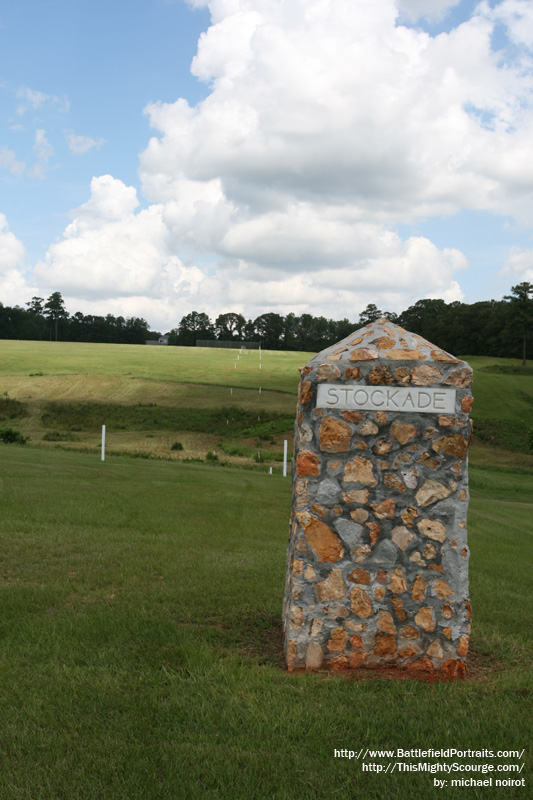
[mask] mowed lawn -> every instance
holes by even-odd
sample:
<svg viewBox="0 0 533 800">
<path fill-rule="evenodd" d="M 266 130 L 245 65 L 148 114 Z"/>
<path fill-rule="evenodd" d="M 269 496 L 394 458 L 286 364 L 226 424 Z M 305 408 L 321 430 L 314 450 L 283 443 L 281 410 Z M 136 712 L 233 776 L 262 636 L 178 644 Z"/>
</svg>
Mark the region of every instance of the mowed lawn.
<svg viewBox="0 0 533 800">
<path fill-rule="evenodd" d="M 506 797 L 527 797 L 528 787 L 434 789 L 432 773 L 363 773 L 360 761 L 333 757 L 335 749 L 436 748 L 525 750 L 523 776 L 531 786 L 531 709 L 532 604 L 531 583 L 533 491 L 529 472 L 472 468 L 469 537 L 471 549 L 471 595 L 474 611 L 469 676 L 466 682 L 430 685 L 413 681 L 348 680 L 340 676 L 288 675 L 281 666 L 281 613 L 290 504 L 290 479 L 233 469 L 116 457 L 102 464 L 95 455 L 0 444 L 0 797 L 4 800 L 160 800 L 167 798 L 291 800 L 351 798 Z M 495 777 L 514 778 L 514 773 L 494 773 Z M 476 773 L 460 773 L 457 777 L 482 777 Z"/>
</svg>

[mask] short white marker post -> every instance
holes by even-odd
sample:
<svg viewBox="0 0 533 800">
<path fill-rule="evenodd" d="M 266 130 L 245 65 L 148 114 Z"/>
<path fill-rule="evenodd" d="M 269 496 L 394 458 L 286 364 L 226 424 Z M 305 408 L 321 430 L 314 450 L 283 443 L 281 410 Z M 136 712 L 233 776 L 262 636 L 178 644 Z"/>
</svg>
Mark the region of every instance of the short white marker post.
<svg viewBox="0 0 533 800">
<path fill-rule="evenodd" d="M 260 362 L 259 367 L 260 371 L 262 369 L 262 365 Z"/>
<path fill-rule="evenodd" d="M 102 424 L 102 431 L 101 452 L 101 460 L 105 462 L 105 438 L 106 426 Z"/>
<path fill-rule="evenodd" d="M 272 467 L 270 467 L 269 470 L 269 474 L 272 474 Z"/>
<path fill-rule="evenodd" d="M 287 440 L 284 440 L 284 446 L 283 467 L 283 476 L 286 477 L 287 475 L 287 448 L 288 444 Z"/>
<path fill-rule="evenodd" d="M 261 394 L 261 387 L 259 387 L 259 394 Z"/>
</svg>

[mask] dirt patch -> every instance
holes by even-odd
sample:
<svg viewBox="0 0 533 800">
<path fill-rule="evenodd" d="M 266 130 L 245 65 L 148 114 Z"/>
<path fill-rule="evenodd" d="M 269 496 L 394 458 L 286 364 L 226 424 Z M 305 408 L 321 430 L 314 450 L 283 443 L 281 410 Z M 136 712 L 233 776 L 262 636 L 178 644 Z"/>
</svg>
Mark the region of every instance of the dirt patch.
<svg viewBox="0 0 533 800">
<path fill-rule="evenodd" d="M 430 672 L 426 670 L 412 668 L 408 669 L 392 668 L 367 669 L 361 668 L 342 670 L 319 670 L 319 674 L 325 677 L 339 675 L 348 679 L 357 681 L 380 680 L 414 680 L 432 683 L 454 680 L 460 680 L 468 682 L 476 682 L 487 681 L 505 669 L 505 665 L 491 654 L 476 649 L 475 645 L 470 648 L 466 663 L 466 675 L 461 678 L 450 677 L 439 672 Z M 252 658 L 262 665 L 267 664 L 286 671 L 284 652 L 283 632 L 281 623 L 276 623 L 263 627 L 266 620 L 262 620 L 262 625 L 255 633 L 255 641 L 249 641 L 242 645 L 242 653 Z"/>
</svg>

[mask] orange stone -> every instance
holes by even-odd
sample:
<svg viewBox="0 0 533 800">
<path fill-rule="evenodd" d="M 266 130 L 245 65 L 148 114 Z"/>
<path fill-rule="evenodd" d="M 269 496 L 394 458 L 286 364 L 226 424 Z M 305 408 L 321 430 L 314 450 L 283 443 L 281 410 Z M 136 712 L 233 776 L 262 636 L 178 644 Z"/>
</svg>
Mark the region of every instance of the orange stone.
<svg viewBox="0 0 533 800">
<path fill-rule="evenodd" d="M 452 631 L 451 627 L 447 627 L 449 626 L 442 628 L 442 632 L 443 636 L 449 640 L 451 639 L 451 631 Z"/>
<path fill-rule="evenodd" d="M 382 584 L 386 584 L 389 580 L 388 572 L 382 569 L 379 569 L 376 576 L 377 581 Z"/>
<path fill-rule="evenodd" d="M 317 370 L 317 382 L 334 381 L 340 379 L 341 373 L 338 367 L 332 364 L 321 364 Z"/>
<path fill-rule="evenodd" d="M 326 665 L 329 670 L 333 671 L 342 672 L 348 668 L 348 659 L 343 656 L 342 657 L 338 657 L 334 659 L 329 660 Z"/>
<path fill-rule="evenodd" d="M 381 365 L 373 368 L 370 373 L 368 379 L 370 384 L 375 385 L 387 385 L 392 383 L 394 379 L 389 369 L 385 365 Z"/>
<path fill-rule="evenodd" d="M 350 581 L 361 584 L 366 585 L 370 585 L 370 575 L 368 571 L 360 568 L 353 570 L 348 577 Z"/>
<path fill-rule="evenodd" d="M 440 461 L 432 457 L 428 451 L 424 451 L 416 461 L 419 463 L 432 469 L 437 469 L 440 465 Z"/>
<path fill-rule="evenodd" d="M 374 522 L 365 523 L 369 530 L 371 547 L 374 547 L 378 539 L 381 532 L 380 525 Z"/>
<path fill-rule="evenodd" d="M 305 532 L 307 540 L 317 560 L 324 562 L 334 562 L 340 560 L 344 555 L 345 550 L 337 534 L 323 522 L 308 512 L 298 512 L 296 516 Z"/>
<path fill-rule="evenodd" d="M 387 349 L 382 352 L 383 357 L 390 360 L 401 361 L 424 360 L 425 356 L 422 352 L 410 349 Z"/>
<path fill-rule="evenodd" d="M 388 472 L 384 476 L 384 485 L 390 488 L 395 489 L 401 493 L 406 493 L 406 488 L 404 484 L 400 478 L 396 474 Z"/>
<path fill-rule="evenodd" d="M 352 652 L 349 657 L 349 661 L 350 667 L 355 669 L 361 666 L 365 662 L 367 655 L 366 653 L 362 653 Z"/>
<path fill-rule="evenodd" d="M 327 644 L 327 648 L 331 651 L 343 651 L 345 647 L 348 637 L 348 633 L 341 625 L 332 631 L 331 636 Z"/>
<path fill-rule="evenodd" d="M 345 503 L 357 503 L 364 504 L 368 501 L 369 495 L 369 489 L 357 490 L 353 489 L 343 494 L 343 498 Z"/>
<path fill-rule="evenodd" d="M 407 614 L 404 608 L 402 599 L 396 595 L 392 595 L 390 599 L 391 604 L 395 615 L 399 621 L 405 621 L 407 618 Z"/>
<path fill-rule="evenodd" d="M 369 515 L 365 508 L 358 508 L 351 511 L 350 514 L 351 517 L 354 521 L 359 523 L 367 521 Z"/>
<path fill-rule="evenodd" d="M 398 440 L 401 444 L 405 444 L 417 434 L 417 429 L 413 426 L 409 424 L 403 424 L 396 421 L 391 424 L 391 435 Z"/>
<path fill-rule="evenodd" d="M 407 591 L 407 585 L 404 573 L 401 568 L 397 568 L 392 570 L 390 577 L 390 582 L 387 587 L 392 593 L 396 594 L 400 594 Z"/>
<path fill-rule="evenodd" d="M 389 498 L 379 504 L 373 503 L 370 504 L 370 508 L 373 515 L 380 520 L 393 518 L 394 512 L 395 504 L 393 499 Z"/>
<path fill-rule="evenodd" d="M 297 659 L 297 645 L 296 641 L 291 640 L 287 642 L 286 653 L 286 659 L 288 670 L 291 671 L 294 669 L 295 662 Z"/>
<path fill-rule="evenodd" d="M 320 464 L 318 456 L 314 452 L 307 450 L 303 450 L 298 453 L 296 461 L 297 473 L 300 478 L 307 475 L 318 476 L 320 472 Z"/>
<path fill-rule="evenodd" d="M 361 370 L 357 367 L 347 367 L 345 371 L 345 380 L 354 380 L 358 379 L 361 375 Z"/>
<path fill-rule="evenodd" d="M 466 420 L 457 417 L 445 416 L 439 416 L 438 420 L 439 426 L 444 427 L 464 427 L 466 424 Z"/>
<path fill-rule="evenodd" d="M 422 365 L 411 370 L 411 380 L 414 385 L 422 386 L 426 386 L 432 383 L 440 383 L 442 376 L 440 370 L 435 367 L 432 367 L 428 365 Z"/>
<path fill-rule="evenodd" d="M 350 361 L 354 362 L 374 360 L 380 356 L 377 350 L 370 348 L 359 348 L 354 350 L 353 350 L 350 357 Z"/>
<path fill-rule="evenodd" d="M 437 452 L 441 452 L 460 458 L 464 457 L 468 449 L 468 441 L 460 434 L 451 434 L 432 442 L 432 449 Z"/>
<path fill-rule="evenodd" d="M 434 668 L 432 663 L 429 657 L 426 656 L 414 662 L 409 665 L 408 669 L 417 672 L 425 672 L 430 673 L 434 672 Z"/>
<path fill-rule="evenodd" d="M 435 361 L 445 363 L 459 363 L 458 359 L 442 350 L 438 349 L 431 350 L 431 356 Z"/>
<path fill-rule="evenodd" d="M 462 656 L 466 656 L 468 651 L 469 641 L 469 637 L 465 635 L 460 637 L 459 644 L 457 650 L 458 655 Z"/>
<path fill-rule="evenodd" d="M 398 653 L 401 658 L 406 658 L 404 659 L 411 658 L 418 654 L 419 650 L 416 648 L 411 646 L 411 647 L 404 648 L 399 650 Z"/>
<path fill-rule="evenodd" d="M 395 341 L 394 339 L 387 336 L 382 336 L 375 339 L 371 340 L 371 344 L 375 345 L 379 349 L 383 349 L 390 348 L 394 347 Z"/>
<path fill-rule="evenodd" d="M 449 659 L 444 662 L 441 668 L 441 672 L 447 677 L 451 679 L 463 679 L 465 675 L 466 670 L 464 661 Z"/>
<path fill-rule="evenodd" d="M 461 410 L 465 413 L 469 413 L 472 407 L 474 400 L 475 399 L 471 396 L 466 396 L 462 398 L 461 403 Z"/>
<path fill-rule="evenodd" d="M 392 615 L 388 612 L 380 609 L 378 620 L 378 629 L 383 632 L 389 634 L 396 635 L 397 631 L 394 623 Z"/>
<path fill-rule="evenodd" d="M 442 646 L 438 640 L 434 640 L 429 646 L 427 650 L 427 655 L 433 658 L 438 659 L 442 659 L 443 653 Z"/>
<path fill-rule="evenodd" d="M 418 626 L 423 628 L 425 631 L 430 632 L 434 630 L 436 626 L 436 622 L 433 614 L 433 610 L 428 607 L 421 607 L 415 616 L 415 621 Z"/>
<path fill-rule="evenodd" d="M 351 607 L 354 613 L 359 617 L 366 618 L 373 615 L 374 611 L 371 599 L 367 593 L 358 587 L 353 587 L 350 592 L 350 597 Z"/>
<path fill-rule="evenodd" d="M 442 606 L 441 613 L 443 617 L 448 619 L 452 617 L 454 612 L 450 605 L 446 603 Z"/>
<path fill-rule="evenodd" d="M 378 601 L 382 600 L 386 594 L 386 590 L 384 586 L 379 586 L 374 589 L 374 598 Z"/>
<path fill-rule="evenodd" d="M 394 371 L 396 382 L 401 385 L 409 385 L 411 377 L 410 373 L 407 367 L 397 367 Z"/>
<path fill-rule="evenodd" d="M 441 579 L 435 579 L 433 582 L 432 587 L 434 594 L 440 599 L 450 599 L 450 596 L 454 594 L 447 582 Z"/>
<path fill-rule="evenodd" d="M 392 447 L 392 442 L 385 439 L 380 439 L 373 445 L 372 450 L 376 455 L 381 456 L 387 456 Z"/>
<path fill-rule="evenodd" d="M 375 638 L 374 655 L 380 657 L 393 656 L 397 649 L 395 637 L 384 633 L 377 633 Z"/>
<path fill-rule="evenodd" d="M 358 634 L 354 633 L 350 638 L 350 642 L 352 646 L 359 649 L 363 647 L 363 642 L 361 636 Z"/>
<path fill-rule="evenodd" d="M 470 601 L 466 600 L 465 601 L 464 600 L 467 617 L 468 619 L 472 619 L 472 607 Z"/>
<path fill-rule="evenodd" d="M 409 506 L 401 512 L 400 516 L 404 524 L 408 527 L 412 527 L 414 520 L 418 515 L 418 512 L 416 508 L 412 506 Z"/>
<path fill-rule="evenodd" d="M 420 602 L 424 598 L 426 589 L 428 582 L 424 580 L 421 573 L 419 573 L 416 578 L 413 582 L 411 586 L 411 595 L 414 602 Z"/>
<path fill-rule="evenodd" d="M 344 474 L 344 478 L 345 482 L 361 483 L 364 485 L 375 486 L 377 485 L 377 481 L 374 475 L 372 462 L 368 459 L 361 456 L 356 456 L 353 460 L 348 462 L 345 467 Z"/>
<path fill-rule="evenodd" d="M 345 599 L 346 595 L 346 585 L 342 576 L 342 571 L 339 569 L 333 569 L 325 580 L 316 583 L 314 587 L 318 602 L 337 601 L 341 601 Z"/>
<path fill-rule="evenodd" d="M 438 481 L 426 480 L 422 487 L 418 491 L 415 496 L 418 504 L 421 506 L 426 506 L 447 497 L 451 494 L 451 490 Z"/>
<path fill-rule="evenodd" d="M 401 634 L 401 638 L 411 639 L 415 639 L 419 637 L 419 630 L 413 626 L 407 625 L 402 629 Z"/>
<path fill-rule="evenodd" d="M 470 385 L 472 378 L 472 373 L 470 369 L 465 367 L 457 369 L 451 372 L 447 379 L 443 381 L 444 384 L 453 385 L 462 388 Z"/>
<path fill-rule="evenodd" d="M 300 404 L 304 405 L 312 398 L 313 394 L 311 388 L 312 384 L 308 381 L 302 380 L 299 387 L 299 400 Z"/>
<path fill-rule="evenodd" d="M 326 417 L 321 420 L 319 427 L 319 437 L 321 450 L 331 453 L 335 453 L 345 451 L 349 449 L 352 430 L 346 423 L 331 417 Z"/>
<path fill-rule="evenodd" d="M 385 425 L 387 422 L 387 418 L 385 412 L 381 411 L 377 411 L 375 417 L 376 415 L 376 422 L 380 425 Z"/>
<path fill-rule="evenodd" d="M 348 410 L 340 412 L 342 416 L 347 422 L 356 423 L 363 421 L 365 417 L 365 413 Z"/>
<path fill-rule="evenodd" d="M 417 523 L 417 527 L 424 536 L 438 542 L 444 542 L 446 538 L 446 530 L 444 525 L 440 521 L 424 518 Z"/>
</svg>

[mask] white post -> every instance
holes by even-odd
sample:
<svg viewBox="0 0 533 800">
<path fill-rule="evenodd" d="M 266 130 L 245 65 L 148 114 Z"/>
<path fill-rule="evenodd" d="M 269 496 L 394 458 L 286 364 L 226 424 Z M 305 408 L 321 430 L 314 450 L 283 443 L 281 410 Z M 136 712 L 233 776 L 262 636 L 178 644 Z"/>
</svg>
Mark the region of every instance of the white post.
<svg viewBox="0 0 533 800">
<path fill-rule="evenodd" d="M 272 467 L 270 467 L 269 472 L 269 474 L 272 474 Z"/>
<path fill-rule="evenodd" d="M 260 371 L 262 369 L 262 365 L 260 362 L 259 367 Z"/>
<path fill-rule="evenodd" d="M 284 447 L 283 468 L 283 476 L 286 477 L 287 475 L 287 446 L 288 444 L 287 440 L 284 440 Z"/>
<path fill-rule="evenodd" d="M 234 367 L 236 370 L 237 366 L 236 361 L 234 364 Z"/>
<path fill-rule="evenodd" d="M 105 436 L 106 426 L 102 424 L 102 431 L 101 452 L 101 460 L 105 462 Z"/>
<path fill-rule="evenodd" d="M 259 394 L 261 394 L 261 387 L 259 387 Z"/>
</svg>

